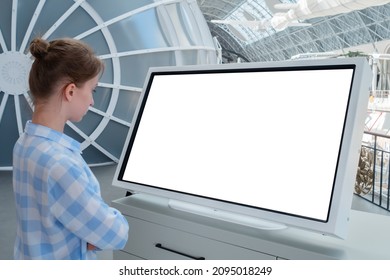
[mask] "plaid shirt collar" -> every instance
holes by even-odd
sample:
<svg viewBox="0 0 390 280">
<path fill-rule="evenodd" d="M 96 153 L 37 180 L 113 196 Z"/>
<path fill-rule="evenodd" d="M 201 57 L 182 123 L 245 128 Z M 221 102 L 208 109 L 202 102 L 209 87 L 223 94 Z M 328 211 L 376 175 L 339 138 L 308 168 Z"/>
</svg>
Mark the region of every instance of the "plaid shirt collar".
<svg viewBox="0 0 390 280">
<path fill-rule="evenodd" d="M 74 152 L 81 153 L 81 144 L 77 141 L 70 137 L 62 133 L 50 128 L 37 124 L 35 124 L 30 121 L 28 121 L 25 128 L 25 132 L 29 135 L 34 136 L 46 138 L 51 141 L 58 143 Z"/>
</svg>

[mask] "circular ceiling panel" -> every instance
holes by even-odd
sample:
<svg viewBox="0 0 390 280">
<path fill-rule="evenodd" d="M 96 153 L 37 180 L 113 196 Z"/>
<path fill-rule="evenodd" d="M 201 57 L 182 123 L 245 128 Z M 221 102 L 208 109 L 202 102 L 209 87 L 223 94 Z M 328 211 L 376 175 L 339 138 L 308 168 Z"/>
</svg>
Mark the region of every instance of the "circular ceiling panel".
<svg viewBox="0 0 390 280">
<path fill-rule="evenodd" d="M 35 0 L 3 0 L 0 12 L 0 170 L 10 170 L 12 166 L 12 150 L 15 142 L 23 131 L 26 121 L 30 119 L 33 111 L 33 105 L 29 96 L 28 83 L 28 75 L 32 62 L 28 49 L 29 43 L 34 37 L 41 36 L 48 40 L 64 37 L 69 37 L 82 40 L 89 44 L 107 65 L 98 85 L 97 92 L 94 96 L 95 104 L 80 123 L 67 122 L 65 133 L 82 143 L 83 156 L 90 165 L 98 165 L 116 162 L 120 155 L 138 100 L 149 67 L 177 65 L 206 64 L 217 63 L 216 48 L 206 23 L 196 1 L 186 0 L 179 1 L 169 0 L 154 1 L 90 0 L 69 0 L 57 1 Z"/>
</svg>

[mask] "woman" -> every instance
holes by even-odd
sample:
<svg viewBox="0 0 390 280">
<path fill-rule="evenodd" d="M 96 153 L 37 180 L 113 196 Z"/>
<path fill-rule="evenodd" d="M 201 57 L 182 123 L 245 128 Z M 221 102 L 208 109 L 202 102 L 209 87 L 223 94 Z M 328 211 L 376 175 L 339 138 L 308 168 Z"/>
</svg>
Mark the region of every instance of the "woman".
<svg viewBox="0 0 390 280">
<path fill-rule="evenodd" d="M 79 122 L 94 103 L 92 95 L 104 67 L 102 62 L 94 54 L 90 47 L 80 41 L 72 39 L 60 39 L 49 42 L 41 38 L 35 38 L 30 45 L 30 51 L 35 59 L 30 72 L 29 79 L 30 92 L 34 103 L 34 109 L 32 120 L 27 122 L 24 133 L 20 137 L 15 145 L 13 153 L 13 184 L 17 213 L 17 231 L 14 252 L 15 259 L 96 259 L 96 249 L 122 249 L 128 238 L 128 223 L 119 211 L 108 206 L 101 198 L 99 183 L 81 156 L 80 143 L 63 133 L 66 121 Z"/>
</svg>

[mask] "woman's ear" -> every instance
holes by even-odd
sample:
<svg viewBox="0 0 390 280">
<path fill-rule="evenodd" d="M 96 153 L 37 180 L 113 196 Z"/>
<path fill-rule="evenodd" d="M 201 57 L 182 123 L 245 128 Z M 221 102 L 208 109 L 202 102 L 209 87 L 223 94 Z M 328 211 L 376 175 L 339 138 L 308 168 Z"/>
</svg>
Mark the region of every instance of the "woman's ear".
<svg viewBox="0 0 390 280">
<path fill-rule="evenodd" d="M 73 83 L 71 83 L 69 84 L 65 87 L 63 91 L 63 95 L 65 99 L 65 100 L 70 102 L 72 99 L 73 98 L 76 87 L 77 86 Z"/>
</svg>

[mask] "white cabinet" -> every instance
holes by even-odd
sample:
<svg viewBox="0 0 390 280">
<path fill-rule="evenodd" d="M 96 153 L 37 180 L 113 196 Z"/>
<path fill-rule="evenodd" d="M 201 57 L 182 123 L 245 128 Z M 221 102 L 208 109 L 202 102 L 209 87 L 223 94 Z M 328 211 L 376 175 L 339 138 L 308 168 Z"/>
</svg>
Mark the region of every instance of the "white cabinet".
<svg viewBox="0 0 390 280">
<path fill-rule="evenodd" d="M 123 251 L 114 252 L 114 259 L 239 259 L 265 259 L 269 260 L 282 259 L 390 259 L 390 240 L 388 236 L 390 232 L 390 217 L 355 211 L 351 213 L 350 233 L 347 239 L 343 240 L 297 229 L 289 228 L 284 230 L 270 231 L 264 231 L 214 219 L 177 211 L 169 208 L 167 199 L 142 195 L 133 195 L 112 202 L 113 206 L 121 211 L 126 217 L 130 226 L 129 239 Z"/>
<path fill-rule="evenodd" d="M 133 255 L 146 259 L 236 259 L 275 259 L 275 256 L 271 256 L 266 254 L 237 246 L 194 234 L 181 230 L 176 229 L 150 222 L 140 219 L 131 217 L 127 217 L 129 224 L 131 228 L 129 240 L 124 250 Z"/>
</svg>

